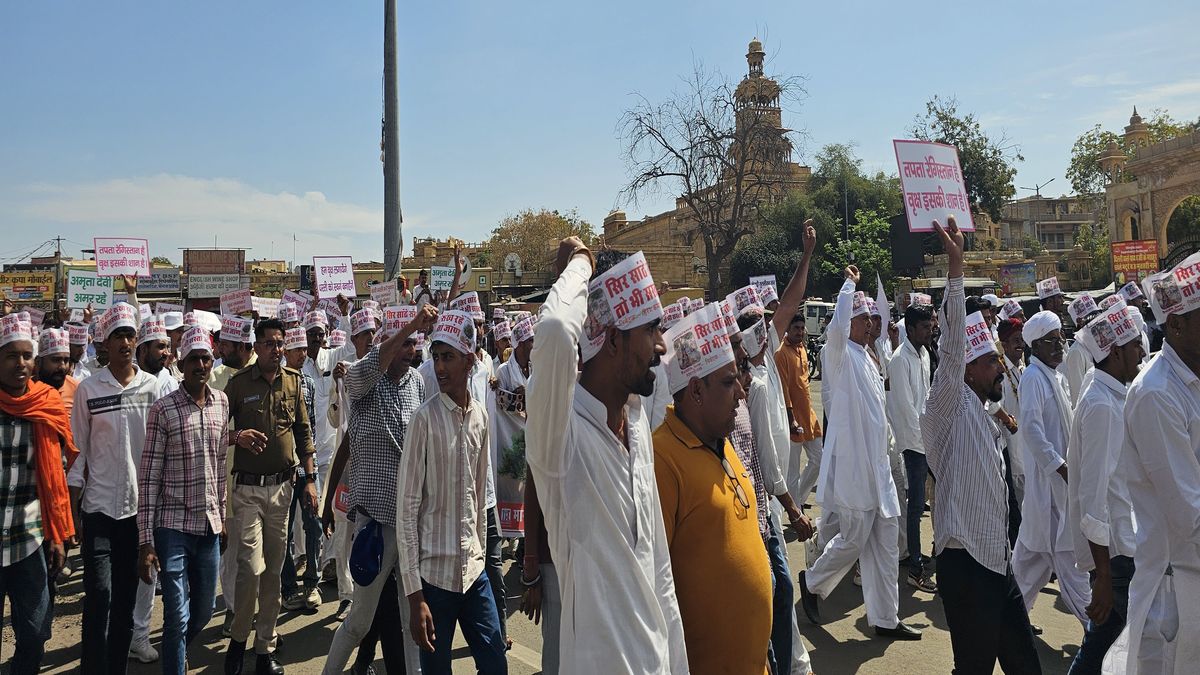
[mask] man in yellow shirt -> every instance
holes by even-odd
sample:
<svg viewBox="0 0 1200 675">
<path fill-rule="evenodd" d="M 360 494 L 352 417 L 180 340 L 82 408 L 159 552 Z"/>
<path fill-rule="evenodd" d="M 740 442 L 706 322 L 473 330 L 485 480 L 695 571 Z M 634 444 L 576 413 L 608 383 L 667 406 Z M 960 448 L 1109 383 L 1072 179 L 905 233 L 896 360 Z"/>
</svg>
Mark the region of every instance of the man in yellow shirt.
<svg viewBox="0 0 1200 675">
<path fill-rule="evenodd" d="M 719 309 L 712 304 L 675 325 L 666 335 L 666 345 L 676 347 L 668 356 L 667 371 L 675 403 L 667 409 L 665 420 L 654 434 L 655 470 L 691 672 L 695 675 L 722 673 L 765 674 L 771 632 L 772 590 L 771 567 L 759 532 L 755 497 L 750 475 L 735 453 L 727 438 L 733 427 L 738 402 L 746 397 L 724 329 L 710 330 L 715 322 L 722 322 Z M 724 615 L 730 621 L 713 620 Z"/>
</svg>

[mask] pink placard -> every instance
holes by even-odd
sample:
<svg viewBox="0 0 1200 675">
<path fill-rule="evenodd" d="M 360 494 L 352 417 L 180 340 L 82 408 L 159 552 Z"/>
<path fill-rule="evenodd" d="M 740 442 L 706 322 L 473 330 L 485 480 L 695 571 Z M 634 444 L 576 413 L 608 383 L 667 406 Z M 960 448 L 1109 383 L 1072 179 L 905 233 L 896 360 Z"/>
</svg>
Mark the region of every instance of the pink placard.
<svg viewBox="0 0 1200 675">
<path fill-rule="evenodd" d="M 315 278 L 313 283 L 319 299 L 336 298 L 339 294 L 352 299 L 356 297 L 356 292 L 352 258 L 348 256 L 314 256 L 313 261 Z"/>
<path fill-rule="evenodd" d="M 97 274 L 104 277 L 127 276 L 150 277 L 150 259 L 147 240 L 134 238 L 94 238 L 94 248 Z"/>
<path fill-rule="evenodd" d="M 893 140 L 902 187 L 904 206 L 911 232 L 932 231 L 932 221 L 937 220 L 945 226 L 948 215 L 954 215 L 961 231 L 975 231 L 965 184 L 956 147 L 934 142 L 907 140 Z"/>
</svg>

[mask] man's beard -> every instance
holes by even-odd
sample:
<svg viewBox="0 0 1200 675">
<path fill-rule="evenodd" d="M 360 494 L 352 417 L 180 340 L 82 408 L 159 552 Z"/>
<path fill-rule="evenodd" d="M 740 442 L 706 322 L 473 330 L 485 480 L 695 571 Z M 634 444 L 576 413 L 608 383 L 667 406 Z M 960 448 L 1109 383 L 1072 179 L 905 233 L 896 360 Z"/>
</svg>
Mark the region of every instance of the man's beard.
<svg viewBox="0 0 1200 675">
<path fill-rule="evenodd" d="M 39 372 L 38 380 L 47 385 L 55 389 L 61 389 L 64 384 L 67 375 L 65 372 L 49 373 Z"/>
<path fill-rule="evenodd" d="M 165 365 L 161 359 L 152 359 L 143 364 L 139 364 L 142 370 L 152 375 L 156 375 L 164 369 Z"/>
<path fill-rule="evenodd" d="M 992 402 L 1000 402 L 1003 398 L 1003 375 L 999 375 L 996 379 L 991 390 L 989 390 L 986 397 Z"/>
</svg>

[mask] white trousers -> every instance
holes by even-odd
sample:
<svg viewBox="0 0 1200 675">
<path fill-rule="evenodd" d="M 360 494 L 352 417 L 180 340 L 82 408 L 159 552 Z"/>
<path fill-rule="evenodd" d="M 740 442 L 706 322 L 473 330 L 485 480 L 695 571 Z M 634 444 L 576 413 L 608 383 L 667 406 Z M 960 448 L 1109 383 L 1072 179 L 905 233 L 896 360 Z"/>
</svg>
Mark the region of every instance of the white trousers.
<svg viewBox="0 0 1200 675">
<path fill-rule="evenodd" d="M 869 511 L 842 510 L 838 512 L 836 526 L 838 530 L 825 546 L 821 554 L 805 575 L 808 589 L 826 599 L 854 564 L 856 560 L 860 561 L 864 601 L 869 624 L 874 627 L 893 628 L 898 624 L 898 557 L 897 538 L 898 518 L 883 518 L 877 510 Z"/>
<path fill-rule="evenodd" d="M 155 583 L 148 584 L 139 579 L 133 616 L 132 644 L 149 643 L 150 623 L 155 595 Z M 156 578 L 157 573 L 152 570 L 152 578 Z"/>
<path fill-rule="evenodd" d="M 1049 581 L 1052 572 L 1057 576 L 1061 597 L 1071 613 L 1086 626 L 1088 621 L 1086 609 L 1091 599 L 1091 591 L 1088 575 L 1075 567 L 1075 558 L 1072 551 L 1057 551 L 1052 553 L 1031 551 L 1019 537 L 1013 551 L 1012 566 L 1014 576 L 1030 615 L 1039 592 Z"/>
<path fill-rule="evenodd" d="M 907 489 L 908 483 L 903 450 L 893 445 L 889 451 L 889 458 L 892 476 L 896 489 L 899 504 L 898 531 L 898 551 L 908 556 L 907 529 Z"/>
<path fill-rule="evenodd" d="M 334 560 L 339 598 L 343 601 L 353 599 L 354 585 L 349 568 L 349 562 L 352 545 L 354 524 L 349 521 L 341 511 L 333 508 L 334 522 L 334 533 L 325 549 L 326 555 Z"/>
<path fill-rule="evenodd" d="M 791 442 L 789 455 L 785 478 L 789 492 L 798 505 L 803 504 L 809 500 L 811 493 L 817 482 L 821 461 L 823 446 L 823 438 L 817 438 L 803 443 Z M 802 463 L 802 455 L 807 455 L 807 461 Z"/>
</svg>

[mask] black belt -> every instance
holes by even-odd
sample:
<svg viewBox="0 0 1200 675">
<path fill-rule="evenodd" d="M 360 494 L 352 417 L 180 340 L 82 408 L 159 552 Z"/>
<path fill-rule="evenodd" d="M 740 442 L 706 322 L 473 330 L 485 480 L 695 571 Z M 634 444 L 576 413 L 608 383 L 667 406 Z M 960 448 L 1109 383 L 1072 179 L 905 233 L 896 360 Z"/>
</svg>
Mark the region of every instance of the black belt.
<svg viewBox="0 0 1200 675">
<path fill-rule="evenodd" d="M 240 471 L 233 471 L 233 477 L 235 484 L 261 487 L 278 485 L 287 482 L 291 482 L 296 474 L 295 467 L 292 467 L 275 474 L 257 474 Z"/>
</svg>

